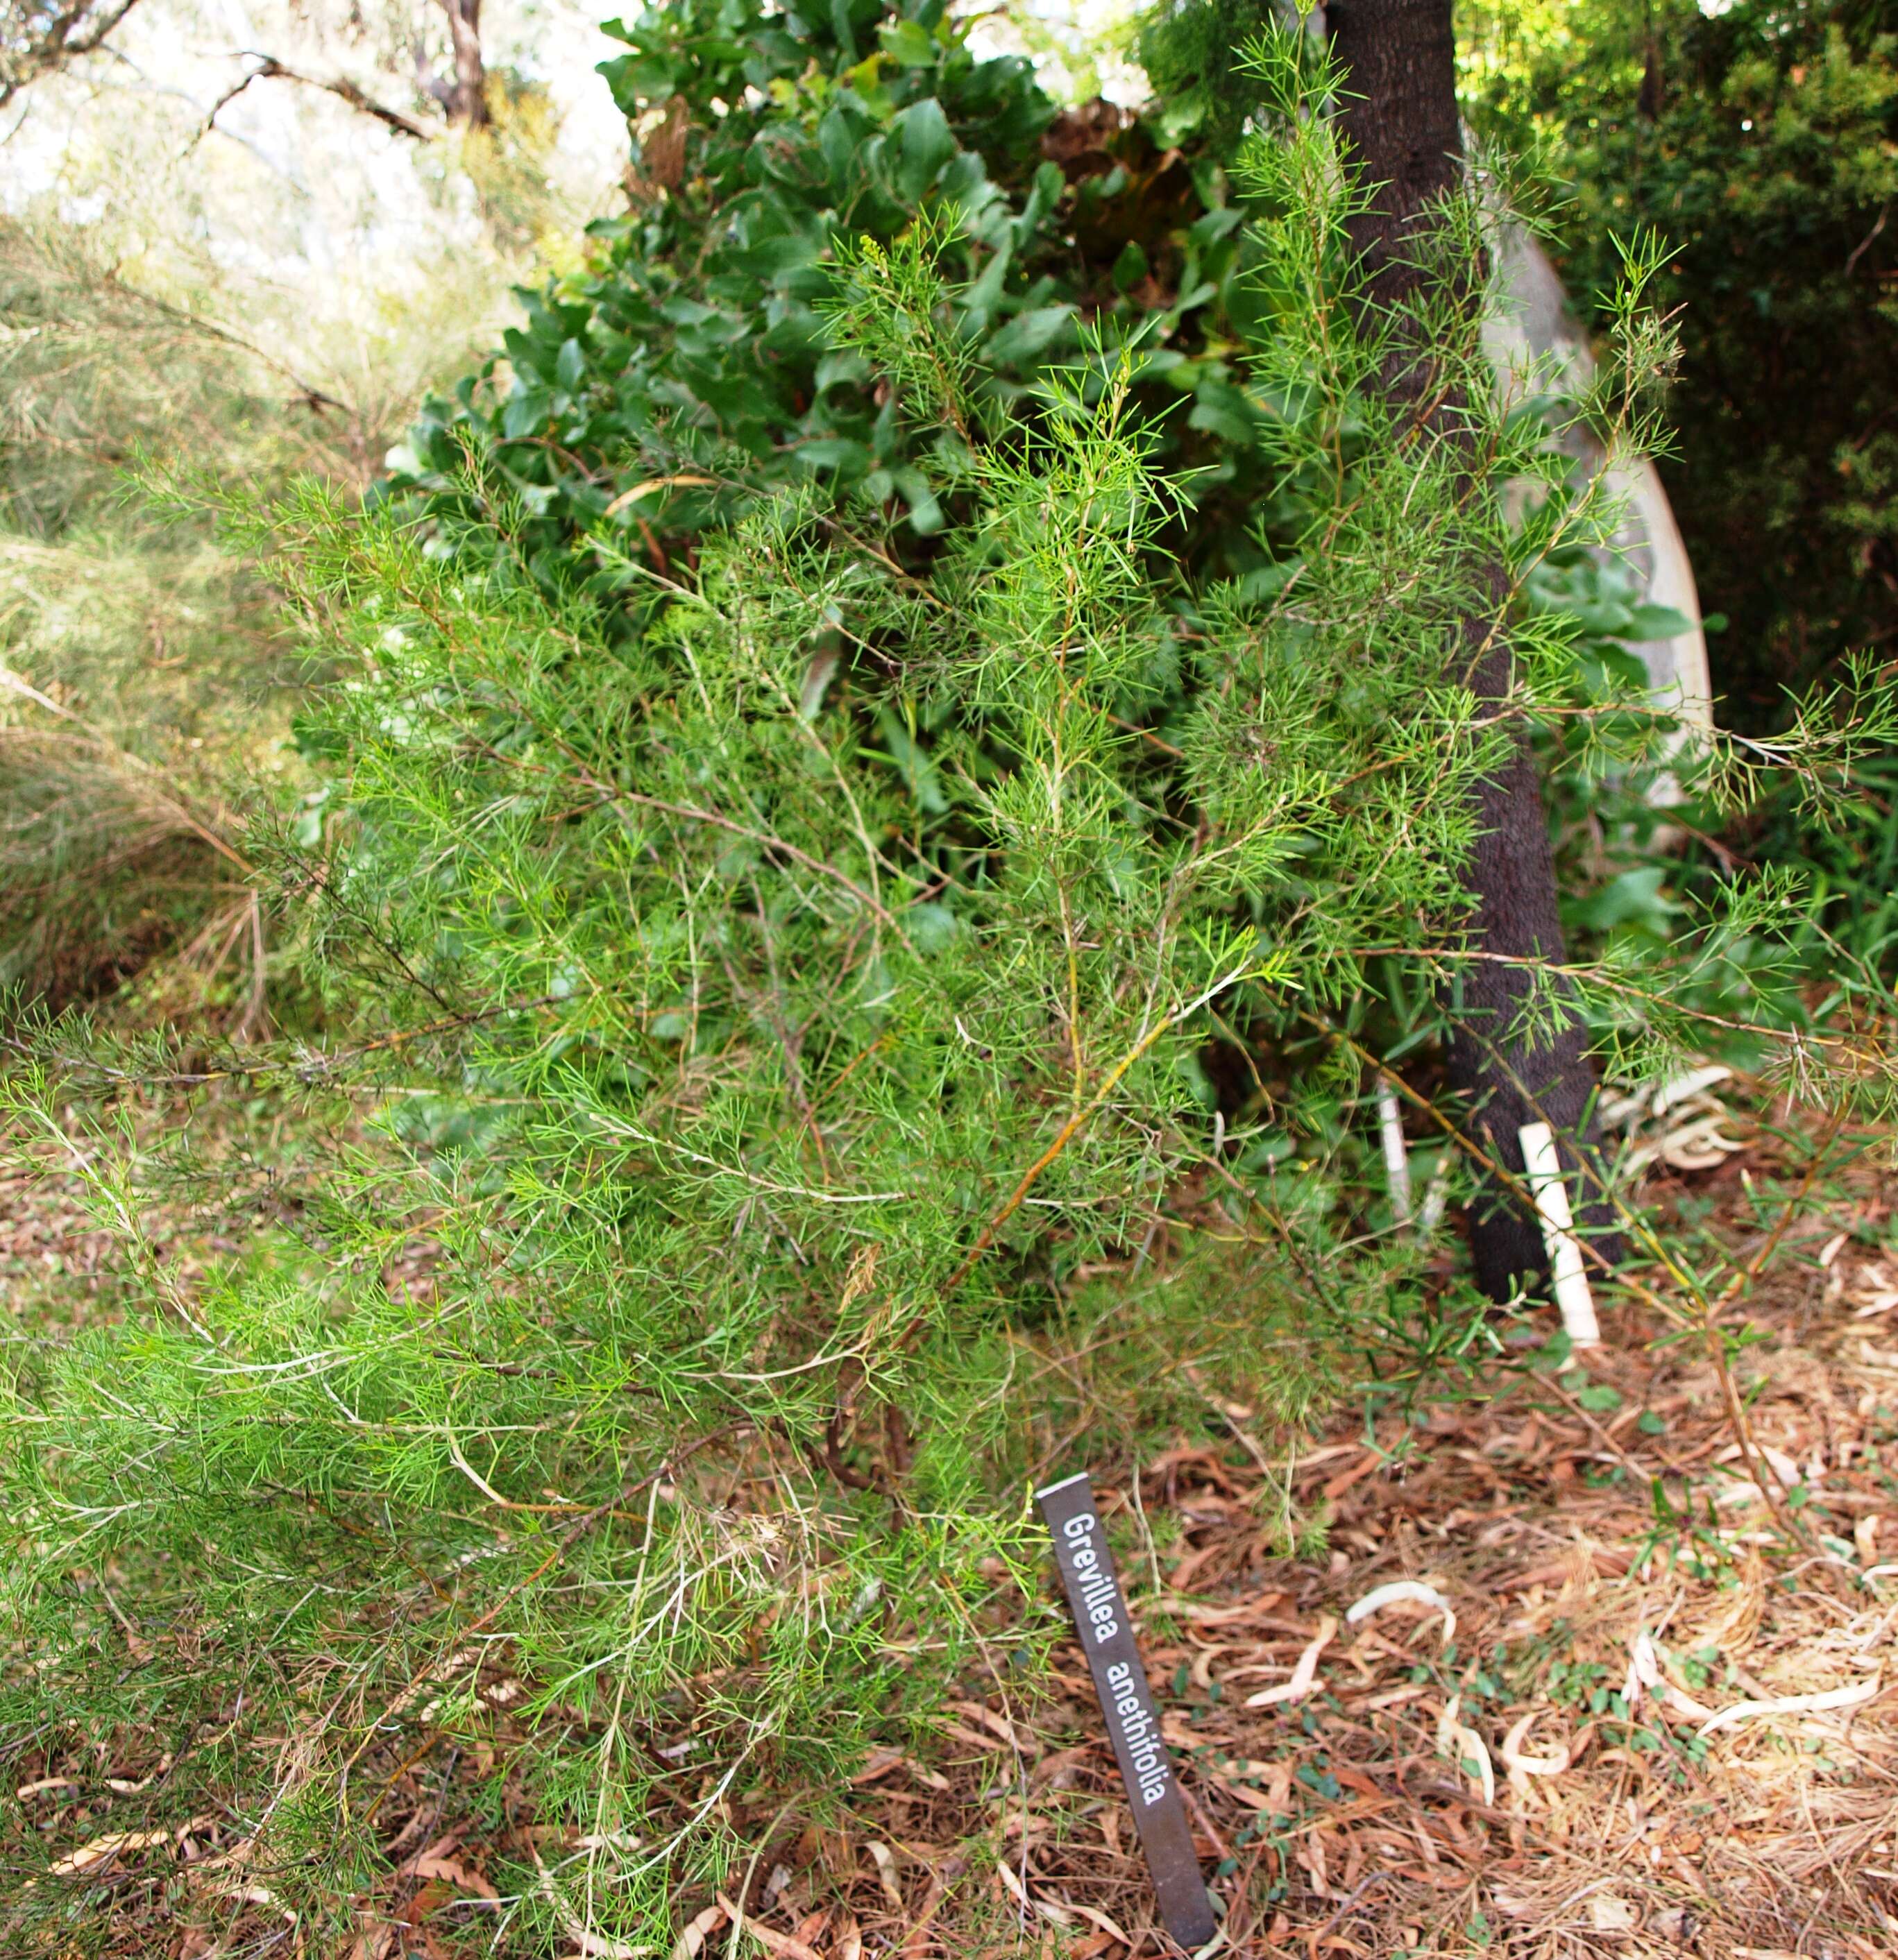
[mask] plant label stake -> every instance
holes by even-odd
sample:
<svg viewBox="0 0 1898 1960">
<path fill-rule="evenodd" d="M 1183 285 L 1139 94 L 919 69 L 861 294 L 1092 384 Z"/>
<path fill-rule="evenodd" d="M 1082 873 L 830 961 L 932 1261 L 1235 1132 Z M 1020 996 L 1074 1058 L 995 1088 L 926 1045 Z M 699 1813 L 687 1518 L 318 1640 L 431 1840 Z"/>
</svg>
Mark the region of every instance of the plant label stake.
<svg viewBox="0 0 1898 1960">
<path fill-rule="evenodd" d="M 1036 1502 L 1054 1540 L 1057 1562 L 1124 1784 L 1167 1933 L 1181 1947 L 1196 1951 L 1212 1940 L 1219 1927 L 1194 1848 L 1191 1831 L 1101 1525 L 1096 1513 L 1089 1476 L 1084 1472 L 1037 1491 Z"/>
</svg>

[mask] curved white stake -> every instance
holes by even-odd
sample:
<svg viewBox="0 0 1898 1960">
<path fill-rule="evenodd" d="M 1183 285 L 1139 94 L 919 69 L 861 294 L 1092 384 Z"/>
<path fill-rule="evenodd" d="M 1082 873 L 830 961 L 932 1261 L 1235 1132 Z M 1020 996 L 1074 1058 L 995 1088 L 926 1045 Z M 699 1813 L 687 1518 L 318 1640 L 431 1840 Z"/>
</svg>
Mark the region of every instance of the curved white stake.
<svg viewBox="0 0 1898 1960">
<path fill-rule="evenodd" d="M 1572 1348 L 1579 1348 L 1600 1344 L 1600 1333 L 1580 1243 L 1574 1232 L 1572 1211 L 1562 1178 L 1556 1141 L 1549 1125 L 1537 1122 L 1521 1125 L 1519 1135 L 1528 1186 L 1535 1201 L 1551 1264 L 1556 1302 Z"/>
<path fill-rule="evenodd" d="M 1387 1083 L 1380 1083 L 1376 1098 L 1383 1157 L 1393 1214 L 1399 1225 L 1409 1225 L 1412 1215 L 1412 1191 L 1407 1152 L 1396 1094 Z"/>
</svg>

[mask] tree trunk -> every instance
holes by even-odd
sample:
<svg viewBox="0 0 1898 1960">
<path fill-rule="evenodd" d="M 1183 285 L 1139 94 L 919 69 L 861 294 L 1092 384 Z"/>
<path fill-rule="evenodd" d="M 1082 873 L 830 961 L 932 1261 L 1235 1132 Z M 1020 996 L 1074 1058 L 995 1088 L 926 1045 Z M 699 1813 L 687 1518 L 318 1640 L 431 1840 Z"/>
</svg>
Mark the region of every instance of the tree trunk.
<svg viewBox="0 0 1898 1960">
<path fill-rule="evenodd" d="M 485 68 L 480 43 L 479 20 L 480 0 L 441 0 L 449 24 L 454 66 L 454 80 L 448 89 L 444 105 L 451 123 L 472 128 L 486 126 L 490 120 L 486 97 Z"/>
<path fill-rule="evenodd" d="M 1478 790 L 1479 838 L 1466 871 L 1474 901 L 1469 925 L 1478 959 L 1470 963 L 1451 1013 L 1450 1085 L 1463 1102 L 1466 1133 L 1488 1158 L 1520 1179 L 1523 1168 L 1517 1131 L 1538 1118 L 1552 1125 L 1572 1170 L 1594 1151 L 1594 1077 L 1581 1029 L 1572 1024 L 1545 1045 L 1528 1047 L 1511 1032 L 1531 983 L 1528 972 L 1511 959 L 1561 962 L 1565 956 L 1548 828 L 1531 752 L 1519 737 L 1506 764 Z M 1381 311 L 1402 303 L 1422 276 L 1405 261 L 1404 246 L 1434 202 L 1457 187 L 1462 170 L 1451 0 L 1334 0 L 1326 15 L 1335 49 L 1350 71 L 1341 123 L 1367 183 L 1379 187 L 1369 208 L 1352 222 L 1352 243 L 1368 275 L 1368 304 Z M 1491 1298 L 1505 1300 L 1523 1280 L 1546 1284 L 1548 1262 L 1535 1215 L 1496 1179 L 1481 1187 L 1469 1222 L 1476 1279 Z M 1412 402 L 1451 436 L 1464 422 L 1433 387 L 1429 348 L 1400 336 L 1384 374 L 1386 390 L 1400 403 Z M 1506 637 L 1492 632 L 1493 616 L 1469 618 L 1463 630 L 1472 656 L 1466 677 L 1482 704 L 1506 702 L 1511 691 L 1514 656 Z M 1597 1230 L 1607 1223 L 1603 1206 L 1577 1204 L 1578 1215 Z M 1467 304 L 1482 304 L 1483 267 L 1471 266 Z M 1504 603 L 1504 572 L 1498 564 L 1487 574 L 1498 609 Z"/>
</svg>

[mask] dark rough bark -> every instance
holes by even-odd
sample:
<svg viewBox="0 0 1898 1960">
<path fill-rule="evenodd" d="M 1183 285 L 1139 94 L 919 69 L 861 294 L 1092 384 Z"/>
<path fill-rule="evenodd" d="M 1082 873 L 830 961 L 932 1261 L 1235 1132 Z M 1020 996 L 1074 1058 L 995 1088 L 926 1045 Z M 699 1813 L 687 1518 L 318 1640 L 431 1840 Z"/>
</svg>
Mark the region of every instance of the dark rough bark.
<svg viewBox="0 0 1898 1960">
<path fill-rule="evenodd" d="M 1561 961 L 1565 956 L 1546 820 L 1532 754 L 1519 740 L 1505 765 L 1479 790 L 1479 839 L 1466 870 L 1475 902 L 1470 923 L 1474 949 L 1502 958 L 1473 961 L 1454 1002 L 1448 1075 L 1465 1109 L 1466 1132 L 1488 1156 L 1518 1176 L 1523 1167 L 1517 1134 L 1521 1125 L 1540 1118 L 1555 1128 L 1572 1169 L 1579 1163 L 1576 1147 L 1592 1155 L 1594 1077 L 1580 1029 L 1571 1026 L 1552 1042 L 1532 1049 L 1511 1036 L 1530 981 L 1509 958 Z M 1354 223 L 1352 242 L 1370 275 L 1368 303 L 1385 309 L 1402 301 L 1420 275 L 1406 262 L 1405 246 L 1432 202 L 1455 187 L 1462 167 L 1451 0 L 1338 0 L 1326 11 L 1334 48 L 1350 70 L 1341 120 L 1368 183 L 1381 186 L 1371 208 Z M 1537 1220 L 1498 1182 L 1480 1192 L 1470 1222 L 1477 1281 L 1493 1299 L 1507 1298 L 1521 1279 L 1546 1281 L 1546 1258 Z M 1464 626 L 1472 660 L 1467 677 L 1481 702 L 1502 702 L 1510 693 L 1514 660 L 1506 635 L 1491 632 L 1491 620 L 1473 616 Z M 1400 345 L 1384 378 L 1390 392 L 1454 428 L 1458 404 L 1434 388 L 1428 348 Z M 1603 1207 L 1578 1207 L 1586 1224 L 1601 1227 Z M 1469 303 L 1479 304 L 1481 282 L 1473 267 Z M 1498 566 L 1489 575 L 1499 595 L 1502 575 Z"/>
<path fill-rule="evenodd" d="M 1586 1157 L 1599 1166 L 1593 1106 L 1597 1084 L 1581 1030 L 1572 1024 L 1548 1044 L 1532 1049 L 1509 1036 L 1529 988 L 1525 969 L 1479 960 L 1466 973 L 1455 1008 L 1448 1060 L 1449 1083 L 1466 1109 L 1466 1130 L 1488 1156 L 1518 1175 L 1523 1168 L 1517 1132 L 1523 1124 L 1538 1118 L 1552 1125 L 1572 1170 Z M 1534 762 L 1525 744 L 1516 745 L 1504 770 L 1482 784 L 1479 794 L 1479 836 L 1466 873 L 1476 900 L 1471 922 L 1478 950 L 1511 958 L 1561 961 L 1564 956 L 1550 845 Z M 1506 1299 L 1521 1275 L 1542 1283 L 1547 1265 L 1539 1224 L 1500 1184 L 1481 1191 L 1470 1217 L 1470 1239 L 1478 1282 L 1492 1299 Z M 1473 680 L 1479 697 L 1500 699 L 1509 685 L 1509 654 L 1505 644 L 1477 665 Z M 1577 1204 L 1594 1248 L 1610 1261 L 1618 1256 L 1605 1204 Z"/>
<path fill-rule="evenodd" d="M 441 0 L 449 22 L 455 73 L 445 103 L 451 121 L 469 127 L 485 126 L 490 120 L 486 98 L 485 68 L 480 42 L 479 17 L 480 0 Z"/>
<path fill-rule="evenodd" d="M 1359 167 L 1369 183 L 1381 187 L 1371 208 L 1355 221 L 1352 242 L 1371 274 L 1373 300 L 1388 306 L 1409 291 L 1415 276 L 1398 257 L 1426 207 L 1457 187 L 1461 167 L 1461 143 L 1454 90 L 1454 43 L 1450 0 L 1333 0 L 1325 15 L 1335 51 L 1349 70 L 1340 119 Z"/>
</svg>

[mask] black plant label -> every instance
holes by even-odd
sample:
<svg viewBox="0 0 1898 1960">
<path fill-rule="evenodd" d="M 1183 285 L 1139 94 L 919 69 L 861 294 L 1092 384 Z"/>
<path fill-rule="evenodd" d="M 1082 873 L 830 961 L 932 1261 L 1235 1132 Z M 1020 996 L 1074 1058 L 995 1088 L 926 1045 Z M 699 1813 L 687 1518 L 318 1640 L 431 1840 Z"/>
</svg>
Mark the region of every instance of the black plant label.
<svg viewBox="0 0 1898 1960">
<path fill-rule="evenodd" d="M 1087 1474 L 1083 1472 L 1036 1492 L 1036 1501 L 1053 1538 L 1059 1566 L 1168 1934 L 1181 1946 L 1196 1950 L 1212 1940 L 1218 1925 L 1200 1869 L 1181 1793 L 1167 1748 Z"/>
</svg>

